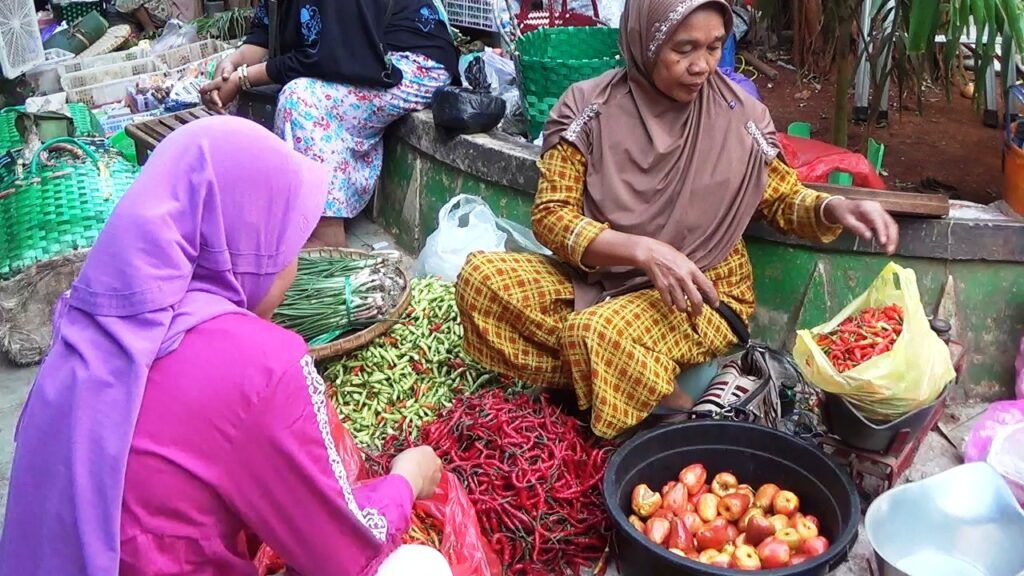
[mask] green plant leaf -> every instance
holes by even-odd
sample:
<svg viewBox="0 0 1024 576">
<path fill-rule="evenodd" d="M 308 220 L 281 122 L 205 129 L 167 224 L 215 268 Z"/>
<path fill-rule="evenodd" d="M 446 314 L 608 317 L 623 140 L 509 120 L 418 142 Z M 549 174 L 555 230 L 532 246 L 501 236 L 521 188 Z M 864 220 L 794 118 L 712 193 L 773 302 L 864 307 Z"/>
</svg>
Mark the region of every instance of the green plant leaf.
<svg viewBox="0 0 1024 576">
<path fill-rule="evenodd" d="M 910 16 L 909 39 L 909 52 L 914 53 L 923 53 L 928 47 L 935 35 L 939 24 L 939 0 L 914 0 L 911 7 Z"/>
</svg>

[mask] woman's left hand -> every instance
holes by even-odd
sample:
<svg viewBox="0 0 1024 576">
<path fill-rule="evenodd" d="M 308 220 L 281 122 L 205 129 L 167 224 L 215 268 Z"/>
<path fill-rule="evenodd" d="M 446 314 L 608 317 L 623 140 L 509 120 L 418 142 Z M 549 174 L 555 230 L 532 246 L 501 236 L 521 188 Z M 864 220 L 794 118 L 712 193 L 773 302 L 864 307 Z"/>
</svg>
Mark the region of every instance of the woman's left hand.
<svg viewBox="0 0 1024 576">
<path fill-rule="evenodd" d="M 894 254 L 899 241 L 899 228 L 897 223 L 884 209 L 878 202 L 870 201 L 849 200 L 844 198 L 835 198 L 827 203 L 824 212 L 824 217 L 828 223 L 840 225 L 865 241 L 877 241 L 887 254 Z"/>
</svg>

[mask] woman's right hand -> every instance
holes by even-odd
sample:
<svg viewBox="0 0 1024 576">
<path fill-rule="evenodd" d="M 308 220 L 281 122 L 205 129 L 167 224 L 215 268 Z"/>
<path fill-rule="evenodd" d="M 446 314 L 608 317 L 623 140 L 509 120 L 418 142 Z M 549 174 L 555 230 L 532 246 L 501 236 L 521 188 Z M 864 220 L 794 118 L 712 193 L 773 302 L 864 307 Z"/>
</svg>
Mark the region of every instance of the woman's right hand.
<svg viewBox="0 0 1024 576">
<path fill-rule="evenodd" d="M 661 295 L 665 303 L 695 318 L 701 314 L 705 303 L 717 308 L 720 300 L 714 285 L 690 259 L 670 245 L 654 239 L 645 239 L 640 248 L 640 265 Z"/>
<path fill-rule="evenodd" d="M 219 78 L 225 82 L 229 80 L 231 76 L 237 68 L 237 65 L 232 57 L 239 53 L 236 52 L 222 60 L 215 69 L 214 78 Z"/>
<path fill-rule="evenodd" d="M 421 446 L 405 450 L 395 457 L 391 465 L 391 473 L 402 476 L 407 479 L 412 487 L 416 500 L 426 499 L 433 495 L 441 478 L 442 463 L 432 448 L 428 446 Z"/>
</svg>

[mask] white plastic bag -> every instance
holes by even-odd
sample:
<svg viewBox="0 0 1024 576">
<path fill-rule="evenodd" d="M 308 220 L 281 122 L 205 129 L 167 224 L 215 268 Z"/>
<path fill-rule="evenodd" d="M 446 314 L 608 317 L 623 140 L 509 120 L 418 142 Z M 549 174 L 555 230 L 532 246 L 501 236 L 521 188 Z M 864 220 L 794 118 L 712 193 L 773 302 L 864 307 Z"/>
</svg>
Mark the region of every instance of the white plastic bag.
<svg viewBox="0 0 1024 576">
<path fill-rule="evenodd" d="M 172 20 L 167 22 L 160 37 L 151 44 L 150 51 L 151 55 L 159 54 L 164 52 L 200 41 L 198 34 L 197 28 L 195 24 L 186 24 L 176 20 Z"/>
<path fill-rule="evenodd" d="M 451 199 L 439 212 L 437 230 L 429 236 L 417 262 L 416 275 L 435 275 L 449 281 L 455 281 L 469 254 L 478 251 L 527 251 L 545 254 L 551 253 L 539 244 L 530 230 L 511 221 L 496 217 L 484 200 L 478 197 L 467 195 L 460 195 Z"/>
<path fill-rule="evenodd" d="M 625 0 L 599 0 L 598 2 L 600 13 L 600 19 L 611 28 L 619 28 L 621 15 L 624 10 Z M 592 9 L 585 9 L 582 13 L 589 14 Z"/>
<path fill-rule="evenodd" d="M 1024 447 L 1024 422 L 1002 428 L 993 440 L 987 461 L 992 466 L 1003 476 L 1018 502 L 1024 505 Z"/>
</svg>

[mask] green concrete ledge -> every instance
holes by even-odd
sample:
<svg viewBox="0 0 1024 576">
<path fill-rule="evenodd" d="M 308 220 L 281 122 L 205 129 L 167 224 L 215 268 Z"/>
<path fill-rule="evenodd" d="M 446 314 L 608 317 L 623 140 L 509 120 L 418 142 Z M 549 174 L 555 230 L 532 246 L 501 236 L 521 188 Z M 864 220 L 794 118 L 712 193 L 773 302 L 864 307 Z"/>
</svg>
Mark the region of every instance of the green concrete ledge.
<svg viewBox="0 0 1024 576">
<path fill-rule="evenodd" d="M 1024 327 L 1024 224 L 983 206 L 954 203 L 949 219 L 901 219 L 901 245 L 894 260 L 917 271 L 922 298 L 929 312 L 953 320 L 957 338 L 967 347 L 960 381 L 953 391 L 952 400 L 996 400 L 1012 395 L 1012 365 Z M 386 137 L 385 164 L 373 215 L 406 249 L 417 253 L 436 226 L 437 213 L 446 201 L 457 194 L 472 194 L 484 198 L 498 215 L 528 226 L 538 175 L 536 164 L 540 147 L 499 134 L 448 138 L 435 130 L 429 111 L 414 114 L 393 126 Z M 795 329 L 815 325 L 829 319 L 868 286 L 889 259 L 872 245 L 847 234 L 824 248 L 781 236 L 761 223 L 753 223 L 745 235 L 755 272 L 755 287 L 759 304 L 752 326 L 755 336 L 776 346 L 789 348 Z"/>
</svg>

